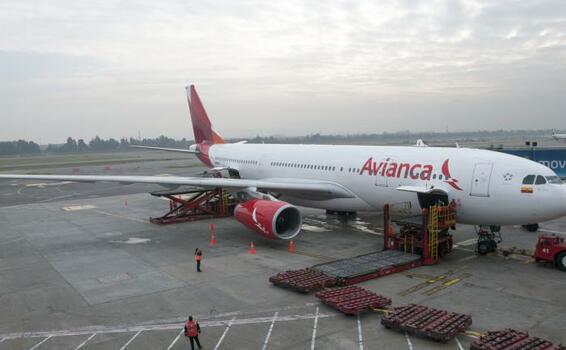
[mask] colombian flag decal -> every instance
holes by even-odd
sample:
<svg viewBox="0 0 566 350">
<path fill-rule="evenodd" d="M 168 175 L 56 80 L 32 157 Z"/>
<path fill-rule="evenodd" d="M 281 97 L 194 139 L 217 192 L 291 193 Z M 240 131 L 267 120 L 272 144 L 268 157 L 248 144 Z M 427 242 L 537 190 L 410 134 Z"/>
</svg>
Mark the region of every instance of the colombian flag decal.
<svg viewBox="0 0 566 350">
<path fill-rule="evenodd" d="M 533 193 L 533 188 L 530 186 L 522 186 L 521 189 L 521 193 Z"/>
</svg>

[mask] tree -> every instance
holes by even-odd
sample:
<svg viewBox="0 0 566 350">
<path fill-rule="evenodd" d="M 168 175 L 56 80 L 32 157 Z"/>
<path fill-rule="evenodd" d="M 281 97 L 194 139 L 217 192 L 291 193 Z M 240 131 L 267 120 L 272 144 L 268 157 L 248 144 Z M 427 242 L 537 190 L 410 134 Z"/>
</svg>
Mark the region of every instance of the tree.
<svg viewBox="0 0 566 350">
<path fill-rule="evenodd" d="M 29 154 L 33 154 L 40 153 L 40 149 L 39 145 L 30 141 L 30 142 L 23 140 L 16 141 L 0 142 L 0 155 L 10 155 Z"/>
<path fill-rule="evenodd" d="M 78 146 L 78 151 L 81 152 L 88 151 L 89 148 L 87 144 L 85 143 L 83 139 L 80 139 L 79 138 L 77 148 Z"/>
<path fill-rule="evenodd" d="M 64 152 L 77 152 L 78 150 L 78 148 L 77 141 L 71 137 L 68 137 L 66 143 L 62 146 L 61 151 Z"/>
</svg>

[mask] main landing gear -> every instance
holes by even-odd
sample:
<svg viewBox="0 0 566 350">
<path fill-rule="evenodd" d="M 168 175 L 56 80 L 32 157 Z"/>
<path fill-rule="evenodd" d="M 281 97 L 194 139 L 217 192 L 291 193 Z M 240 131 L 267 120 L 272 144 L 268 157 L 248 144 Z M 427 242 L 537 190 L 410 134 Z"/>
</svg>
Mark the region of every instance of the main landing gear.
<svg viewBox="0 0 566 350">
<path fill-rule="evenodd" d="M 501 230 L 501 226 L 479 226 L 479 229 L 476 229 L 478 236 L 476 247 L 476 252 L 480 255 L 484 255 L 488 253 L 493 252 L 497 250 L 497 245 L 502 242 Z"/>
<path fill-rule="evenodd" d="M 358 214 L 354 211 L 342 211 L 326 210 L 326 214 L 329 215 L 336 215 L 343 218 L 351 218 L 356 216 Z"/>
<path fill-rule="evenodd" d="M 538 231 L 539 227 L 539 224 L 537 223 L 533 223 L 535 224 L 530 224 L 522 225 L 523 228 L 529 232 L 534 232 Z"/>
</svg>

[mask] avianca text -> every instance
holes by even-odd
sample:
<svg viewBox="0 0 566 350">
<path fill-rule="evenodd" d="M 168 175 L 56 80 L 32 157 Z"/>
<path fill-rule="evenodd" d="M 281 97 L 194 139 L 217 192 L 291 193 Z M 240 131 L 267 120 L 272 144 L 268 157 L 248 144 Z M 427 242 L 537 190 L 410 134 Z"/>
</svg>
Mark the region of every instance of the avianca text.
<svg viewBox="0 0 566 350">
<path fill-rule="evenodd" d="M 433 172 L 433 165 L 416 163 L 414 164 L 397 162 L 386 160 L 379 162 L 374 161 L 371 156 L 364 164 L 360 172 L 362 176 L 366 171 L 369 176 L 381 176 L 399 178 L 406 178 L 426 180 L 430 180 Z"/>
</svg>

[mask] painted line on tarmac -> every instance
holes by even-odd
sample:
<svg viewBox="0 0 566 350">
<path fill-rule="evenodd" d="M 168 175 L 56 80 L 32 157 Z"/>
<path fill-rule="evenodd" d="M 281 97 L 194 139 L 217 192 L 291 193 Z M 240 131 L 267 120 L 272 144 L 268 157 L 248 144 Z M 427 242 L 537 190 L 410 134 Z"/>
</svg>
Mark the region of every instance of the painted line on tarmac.
<svg viewBox="0 0 566 350">
<path fill-rule="evenodd" d="M 46 332 L 22 332 L 6 334 L 0 334 L 0 336 L 6 340 L 18 338 L 42 338 L 50 336 L 56 337 L 65 336 L 71 336 L 97 334 L 104 334 L 127 333 L 136 332 L 140 330 L 148 331 L 175 330 L 183 327 L 180 321 L 175 323 L 151 324 L 144 323 L 143 325 L 135 326 L 108 327 L 102 326 L 95 326 L 72 330 L 66 330 Z M 310 314 L 278 316 L 277 322 L 305 320 L 334 317 L 342 314 L 334 313 L 316 314 L 308 313 Z M 261 317 L 242 319 L 235 319 L 232 323 L 233 326 L 240 325 L 271 323 L 274 317 Z M 232 320 L 211 320 L 199 322 L 201 327 L 217 327 L 224 326 Z"/>
<path fill-rule="evenodd" d="M 173 347 L 179 339 L 184 330 L 185 329 L 181 329 L 181 330 L 178 334 L 174 339 L 171 344 L 167 347 L 167 350 L 169 350 L 173 348 Z"/>
<path fill-rule="evenodd" d="M 148 221 L 146 221 L 121 215 L 108 212 L 98 209 L 92 209 L 89 211 L 117 218 L 119 218 L 127 220 L 141 223 L 146 224 L 152 224 Z"/>
<path fill-rule="evenodd" d="M 214 350 L 218 350 L 218 349 L 226 335 L 230 329 L 233 323 L 236 318 L 236 316 L 235 316 L 228 322 L 227 326 L 224 331 L 217 343 L 214 349 Z"/>
<path fill-rule="evenodd" d="M 436 293 L 459 283 L 460 282 L 464 279 L 472 276 L 472 274 L 470 273 L 463 273 L 451 279 L 446 281 L 441 284 L 434 287 L 428 290 L 422 292 L 421 294 L 429 296 L 431 296 Z"/>
<path fill-rule="evenodd" d="M 87 338 L 87 339 L 77 346 L 74 350 L 77 350 L 81 348 L 97 334 L 98 333 L 93 333 L 92 335 Z"/>
<path fill-rule="evenodd" d="M 540 227 L 538 231 L 544 232 L 547 233 L 551 233 L 555 234 L 562 235 L 566 236 L 566 232 L 564 232 L 552 230 L 541 228 Z"/>
<path fill-rule="evenodd" d="M 269 341 L 273 328 L 278 316 L 279 312 L 275 312 L 273 319 L 271 323 L 267 334 L 262 347 L 262 350 L 266 350 L 267 349 L 267 345 Z"/>
<path fill-rule="evenodd" d="M 472 245 L 476 243 L 477 243 L 478 239 L 476 238 L 472 238 L 474 239 L 469 239 L 464 241 L 458 242 L 453 245 L 453 247 L 468 246 Z"/>
<path fill-rule="evenodd" d="M 474 259 L 476 259 L 478 256 L 475 254 L 459 259 L 458 262 L 463 262 L 468 261 Z"/>
<path fill-rule="evenodd" d="M 317 306 L 316 308 L 314 321 L 313 328 L 312 336 L 311 341 L 311 350 L 314 350 L 315 346 L 315 341 L 316 337 L 317 327 L 319 315 L 319 307 Z"/>
<path fill-rule="evenodd" d="M 53 197 L 46 199 L 34 202 L 35 203 L 45 203 L 54 201 L 67 198 L 72 198 L 72 197 L 77 195 L 77 193 L 74 193 L 70 194 Z"/>
<path fill-rule="evenodd" d="M 361 323 L 360 316 L 358 313 L 357 318 L 358 336 L 359 349 L 362 350 L 364 349 L 363 345 L 363 341 Z"/>
<path fill-rule="evenodd" d="M 464 348 L 461 343 L 459 339 L 457 338 L 459 337 L 456 337 L 454 338 L 460 350 L 464 350 Z"/>
<path fill-rule="evenodd" d="M 406 339 L 409 349 L 409 350 L 413 350 L 413 346 L 411 341 L 407 332 L 405 332 L 405 335 Z"/>
<path fill-rule="evenodd" d="M 475 254 L 475 249 L 464 248 L 460 247 L 454 247 L 453 249 L 461 251 L 472 252 L 474 252 Z"/>
<path fill-rule="evenodd" d="M 141 329 L 130 338 L 120 349 L 120 350 L 124 350 L 143 330 L 144 329 Z"/>
<path fill-rule="evenodd" d="M 48 337 L 38 343 L 31 348 L 30 349 L 30 350 L 34 350 L 38 348 L 44 343 L 48 341 L 48 340 L 53 337 L 52 336 L 48 336 Z"/>
<path fill-rule="evenodd" d="M 403 291 L 398 293 L 398 295 L 404 296 L 415 292 L 428 287 L 437 283 L 438 282 L 443 282 L 449 277 L 467 268 L 467 265 L 464 265 L 448 271 L 442 274 L 435 276 L 431 279 L 413 286 Z"/>
</svg>

